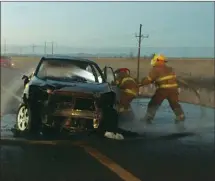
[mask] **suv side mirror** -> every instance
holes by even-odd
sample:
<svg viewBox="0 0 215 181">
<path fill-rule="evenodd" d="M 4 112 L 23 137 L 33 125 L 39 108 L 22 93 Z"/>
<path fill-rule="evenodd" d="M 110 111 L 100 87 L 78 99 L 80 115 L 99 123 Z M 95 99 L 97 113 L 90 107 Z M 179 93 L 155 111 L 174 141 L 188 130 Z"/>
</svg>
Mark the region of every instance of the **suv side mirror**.
<svg viewBox="0 0 215 181">
<path fill-rule="evenodd" d="M 28 76 L 24 75 L 22 76 L 22 80 L 28 79 Z"/>
<path fill-rule="evenodd" d="M 25 75 L 23 75 L 22 78 L 23 81 L 24 79 L 24 88 L 26 85 L 29 81 L 29 77 Z"/>
</svg>

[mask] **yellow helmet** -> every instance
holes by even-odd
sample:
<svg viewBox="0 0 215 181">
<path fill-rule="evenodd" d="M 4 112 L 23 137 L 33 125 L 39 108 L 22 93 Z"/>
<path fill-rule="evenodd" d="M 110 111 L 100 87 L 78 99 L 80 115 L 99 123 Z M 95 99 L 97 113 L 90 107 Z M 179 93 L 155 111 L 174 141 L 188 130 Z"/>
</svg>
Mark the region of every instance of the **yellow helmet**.
<svg viewBox="0 0 215 181">
<path fill-rule="evenodd" d="M 152 66 L 164 64 L 166 61 L 167 63 L 167 61 L 164 55 L 160 54 L 155 54 L 151 60 L 151 64 Z"/>
</svg>

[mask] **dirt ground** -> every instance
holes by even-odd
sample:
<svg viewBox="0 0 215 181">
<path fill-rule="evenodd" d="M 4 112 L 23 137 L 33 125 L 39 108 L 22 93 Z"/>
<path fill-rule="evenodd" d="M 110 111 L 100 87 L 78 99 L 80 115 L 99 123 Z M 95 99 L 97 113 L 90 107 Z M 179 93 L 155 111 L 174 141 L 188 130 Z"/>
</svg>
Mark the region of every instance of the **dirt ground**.
<svg viewBox="0 0 215 181">
<path fill-rule="evenodd" d="M 178 76 L 180 76 L 187 81 L 188 81 L 191 86 L 195 87 L 199 91 L 201 98 L 200 102 L 195 95 L 191 90 L 182 88 L 181 90 L 180 99 L 182 101 L 193 103 L 197 103 L 197 104 L 201 102 L 201 104 L 206 106 L 215 107 L 214 98 L 214 88 L 215 84 L 214 69 L 215 64 L 214 63 L 214 59 L 187 58 L 168 58 L 168 64 L 174 68 Z M 130 59 L 132 58 L 88 58 L 98 63 L 101 68 L 106 66 L 110 66 L 114 68 L 114 69 L 122 67 L 126 67 L 130 69 L 132 76 L 136 77 L 137 71 L 137 58 Z M 39 58 L 33 57 L 11 57 L 15 63 L 17 67 L 22 69 L 23 67 L 36 66 L 39 61 Z M 140 58 L 140 79 L 147 75 L 150 68 L 150 59 Z M 143 94 L 153 93 L 154 89 L 150 86 L 139 90 Z"/>
</svg>

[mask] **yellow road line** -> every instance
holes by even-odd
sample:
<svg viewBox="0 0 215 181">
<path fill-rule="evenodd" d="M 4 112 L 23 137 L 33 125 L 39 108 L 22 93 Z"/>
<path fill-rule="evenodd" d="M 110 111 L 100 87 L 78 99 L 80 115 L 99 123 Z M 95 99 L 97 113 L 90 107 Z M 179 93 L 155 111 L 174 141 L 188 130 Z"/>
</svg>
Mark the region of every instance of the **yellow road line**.
<svg viewBox="0 0 215 181">
<path fill-rule="evenodd" d="M 118 164 L 100 152 L 96 149 L 86 144 L 85 142 L 81 141 L 77 141 L 75 142 L 68 142 L 75 146 L 77 146 L 83 148 L 86 152 L 98 161 L 103 165 L 109 169 L 121 178 L 122 180 L 127 181 L 141 181 L 140 179 L 135 176 L 127 170 L 123 168 Z M 15 143 L 18 144 L 18 143 L 29 144 L 34 144 L 51 145 L 57 145 L 59 141 L 55 140 L 51 141 L 45 140 L 36 140 L 38 141 L 30 140 L 25 140 L 7 139 L 0 139 L 0 145 L 6 145 L 10 144 L 11 145 Z"/>
<path fill-rule="evenodd" d="M 84 150 L 98 161 L 103 165 L 105 166 L 120 177 L 122 180 L 127 181 L 141 181 L 141 180 L 125 169 L 120 166 L 120 165 L 116 163 L 112 160 L 98 151 L 98 150 L 87 145 L 82 142 L 77 142 L 79 143 L 73 143 L 73 144 L 81 147 L 85 149 Z"/>
<path fill-rule="evenodd" d="M 57 142 L 56 141 L 42 140 L 18 140 L 15 138 L 8 138 L 10 139 L 5 138 L 1 138 L 0 141 L 0 145 L 13 145 L 24 144 L 28 145 L 26 144 L 32 145 L 30 144 L 37 145 L 57 145 Z"/>
<path fill-rule="evenodd" d="M 54 141 L 31 141 L 30 144 L 37 144 L 50 145 L 56 145 L 58 144 Z"/>
</svg>

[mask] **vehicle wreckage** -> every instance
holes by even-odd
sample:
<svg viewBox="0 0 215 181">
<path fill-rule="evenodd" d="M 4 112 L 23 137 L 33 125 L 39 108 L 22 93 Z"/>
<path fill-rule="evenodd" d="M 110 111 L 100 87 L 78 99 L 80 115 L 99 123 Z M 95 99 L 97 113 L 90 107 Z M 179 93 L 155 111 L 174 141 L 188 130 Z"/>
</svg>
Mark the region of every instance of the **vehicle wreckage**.
<svg viewBox="0 0 215 181">
<path fill-rule="evenodd" d="M 30 133 L 35 133 L 41 131 L 45 134 L 50 134 L 50 130 L 56 132 L 66 131 L 67 132 L 74 133 L 97 130 L 102 132 L 114 126 L 117 127 L 119 113 L 118 108 L 120 98 L 120 94 L 116 82 L 116 72 L 119 70 L 113 71 L 112 67 L 106 67 L 102 70 L 95 62 L 86 59 L 76 58 L 46 57 L 42 57 L 34 72 L 29 76 L 23 75 L 24 85 L 24 90 L 22 96 L 22 102 L 19 107 L 15 127 L 15 135 Z M 178 80 L 181 85 L 192 88 L 184 81 L 179 76 Z M 199 99 L 199 93 L 194 89 L 193 90 Z M 130 69 L 125 68 L 130 75 Z"/>
<path fill-rule="evenodd" d="M 84 131 L 101 130 L 105 130 L 112 125 L 117 125 L 117 102 L 118 98 L 117 87 L 114 83 L 115 79 L 114 70 L 110 67 L 105 67 L 102 71 L 98 65 L 94 62 L 86 59 L 74 58 L 48 57 L 42 57 L 34 72 L 29 76 L 25 75 L 23 76 L 24 84 L 24 90 L 22 96 L 22 102 L 19 107 L 15 127 L 15 131 L 16 135 L 31 133 L 35 133 L 42 130 L 43 134 L 49 133 L 51 129 L 59 132 L 64 131 L 76 133 Z"/>
</svg>

